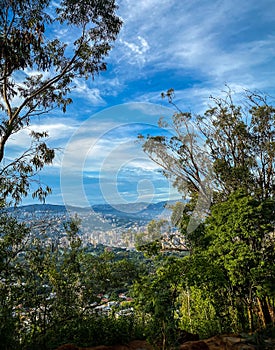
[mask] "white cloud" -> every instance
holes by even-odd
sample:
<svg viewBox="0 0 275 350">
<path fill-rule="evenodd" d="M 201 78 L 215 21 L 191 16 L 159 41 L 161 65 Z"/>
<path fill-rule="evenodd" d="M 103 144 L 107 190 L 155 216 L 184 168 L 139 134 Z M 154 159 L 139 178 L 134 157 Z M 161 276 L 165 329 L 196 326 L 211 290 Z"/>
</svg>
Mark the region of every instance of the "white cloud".
<svg viewBox="0 0 275 350">
<path fill-rule="evenodd" d="M 146 40 L 143 38 L 139 36 L 136 38 L 141 42 L 138 44 L 130 43 L 126 41 L 119 41 L 121 42 L 127 46 L 127 47 L 131 49 L 132 52 L 138 54 L 138 55 L 142 55 L 148 51 L 149 50 L 149 46 Z"/>
<path fill-rule="evenodd" d="M 147 60 L 147 56 L 148 58 L 147 52 L 149 51 L 150 47 L 146 39 L 140 36 L 137 36 L 137 38 L 133 38 L 134 42 L 129 42 L 120 38 L 119 42 L 126 47 L 123 51 L 124 51 L 124 55 L 127 59 L 129 63 L 135 65 L 135 64 L 139 64 L 140 66 L 144 65 Z M 126 48 L 130 49 L 131 50 L 127 50 Z"/>
<path fill-rule="evenodd" d="M 76 123 L 68 118 L 63 124 L 60 119 L 52 120 L 48 120 L 48 123 L 42 122 L 39 124 L 34 123 L 27 127 L 23 129 L 19 132 L 11 136 L 8 142 L 8 146 L 15 146 L 21 148 L 25 148 L 30 142 L 30 135 L 31 131 L 40 132 L 44 132 L 44 131 L 48 132 L 49 136 L 49 140 L 53 138 L 56 144 L 62 139 L 64 144 L 64 139 L 66 139 L 74 132 L 76 127 L 73 123 Z"/>
<path fill-rule="evenodd" d="M 72 92 L 73 97 L 74 95 L 82 99 L 87 100 L 94 105 L 99 106 L 106 105 L 106 103 L 101 96 L 101 91 L 97 88 L 90 88 L 87 82 L 82 79 L 83 80 L 77 79 L 74 80 L 75 87 Z"/>
<path fill-rule="evenodd" d="M 137 103 L 131 103 L 129 107 L 132 110 L 136 110 L 147 115 L 159 117 L 165 115 L 171 115 L 172 111 L 172 109 L 158 104 L 139 102 Z M 151 93 L 153 97 L 156 97 L 153 102 L 160 99 L 160 93 Z M 144 100 L 148 101 L 149 97 L 149 95 L 148 94 L 146 98 L 143 97 L 146 95 L 142 95 L 140 98 L 141 101 L 145 101 Z"/>
<path fill-rule="evenodd" d="M 262 80 L 257 73 L 257 65 L 270 61 L 270 57 L 274 57 L 274 37 L 260 36 L 258 25 L 267 26 L 266 21 L 273 22 L 268 14 L 275 9 L 274 2 L 267 0 L 265 6 L 255 0 L 240 4 L 238 0 L 228 1 L 186 1 L 164 0 L 160 1 L 150 0 L 137 2 L 133 0 L 119 2 L 121 15 L 125 22 L 114 50 L 114 59 L 118 58 L 119 65 L 124 66 L 125 74 L 122 73 L 121 79 L 133 79 L 134 74 L 137 78 L 140 74 L 144 76 L 171 69 L 178 69 L 178 76 L 184 76 L 188 70 L 217 86 L 229 80 L 236 83 L 242 80 L 244 84 L 252 84 L 258 79 L 263 86 L 263 78 L 269 84 L 265 73 Z M 137 40 L 138 36 L 146 39 L 146 43 L 150 49 L 141 56 L 141 49 Z M 142 58 L 142 71 L 135 66 L 131 67 L 132 63 L 137 63 L 136 58 L 139 54 Z M 124 46 L 118 43 L 129 44 L 133 57 L 126 56 Z M 257 14 L 257 21 L 250 20 Z M 260 40 L 255 40 L 257 36 Z"/>
</svg>

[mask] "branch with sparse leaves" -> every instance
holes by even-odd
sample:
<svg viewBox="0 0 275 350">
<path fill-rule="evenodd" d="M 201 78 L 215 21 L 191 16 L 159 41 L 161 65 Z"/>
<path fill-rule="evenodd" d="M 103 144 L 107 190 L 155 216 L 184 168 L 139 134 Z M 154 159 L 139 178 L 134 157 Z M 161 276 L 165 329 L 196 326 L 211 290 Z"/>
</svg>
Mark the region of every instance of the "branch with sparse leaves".
<svg viewBox="0 0 275 350">
<path fill-rule="evenodd" d="M 73 81 L 77 78 L 93 78 L 101 71 L 107 70 L 104 60 L 111 48 L 111 44 L 116 38 L 122 23 L 121 19 L 116 15 L 117 6 L 114 0 L 83 0 L 76 2 L 72 0 L 61 0 L 57 2 L 51 2 L 47 0 L 17 0 L 3 0 L 0 9 L 0 157 L 0 163 L 9 161 L 5 157 L 6 146 L 11 136 L 29 126 L 33 117 L 43 115 L 58 107 L 65 113 L 67 107 L 73 100 L 68 96 L 73 88 Z M 25 195 L 29 188 L 29 178 L 35 174 L 20 157 L 12 161 L 8 171 L 14 168 L 20 182 L 13 190 L 6 185 L 12 186 L 12 182 L 7 181 L 2 177 L 1 186 L 3 197 L 21 189 L 21 194 Z M 50 164 L 53 158 L 53 150 L 46 149 L 44 141 L 38 146 L 36 139 L 33 151 L 32 164 L 35 170 L 42 169 L 44 165 Z M 59 37 L 54 37 L 57 28 L 62 29 L 70 28 L 73 35 L 71 39 L 63 42 Z M 39 191 L 33 193 L 43 199 L 47 192 Z M 6 165 L 1 172 L 2 176 L 8 175 Z M 20 200 L 20 192 L 17 193 L 16 202 Z M 14 166 L 17 161 L 19 166 Z M 21 175 L 25 178 L 20 180 Z M 25 153 L 23 159 L 27 158 Z"/>
</svg>

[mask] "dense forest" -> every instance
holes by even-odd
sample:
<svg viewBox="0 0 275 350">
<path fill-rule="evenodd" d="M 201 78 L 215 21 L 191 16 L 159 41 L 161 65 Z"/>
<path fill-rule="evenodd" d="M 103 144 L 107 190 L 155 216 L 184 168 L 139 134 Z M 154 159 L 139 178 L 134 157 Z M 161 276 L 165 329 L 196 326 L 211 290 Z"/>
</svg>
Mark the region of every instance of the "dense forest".
<svg viewBox="0 0 275 350">
<path fill-rule="evenodd" d="M 8 141 L 32 122 L 32 118 L 59 108 L 66 112 L 66 107 L 72 102 L 69 94 L 75 77 L 86 78 L 106 69 L 105 59 L 122 25 L 114 1 L 60 1 L 54 16 L 45 12 L 50 2 L 46 0 L 11 1 L 4 0 L 0 9 L 0 76 L 1 101 L 0 148 L 1 203 L 0 224 L 0 335 L 1 349 L 56 349 L 60 344 L 73 343 L 79 346 L 126 343 L 134 339 L 144 339 L 157 348 L 170 349 L 180 345 L 184 332 L 195 334 L 202 338 L 224 333 L 249 335 L 255 345 L 263 349 L 267 338 L 274 337 L 275 305 L 275 108 L 270 97 L 258 92 L 244 91 L 240 102 L 235 102 L 234 94 L 228 86 L 222 97 L 212 97 L 210 107 L 201 115 L 184 112 L 174 102 L 174 91 L 170 89 L 162 95 L 176 110 L 169 120 L 161 119 L 159 125 L 173 131 L 173 136 L 139 135 L 138 139 L 147 155 L 163 169 L 163 173 L 184 198 L 184 202 L 173 205 L 172 224 L 179 230 L 180 236 L 170 235 L 171 244 L 164 244 L 161 232 L 165 221 L 152 221 L 145 232 L 137 237 L 135 251 L 98 246 L 83 246 L 79 232 L 79 220 L 75 218 L 65 223 L 68 244 L 61 246 L 46 243 L 47 231 L 35 236 L 30 226 L 16 220 L 6 208 L 20 203 L 24 197 L 30 195 L 43 201 L 52 190 L 39 182 L 36 174 L 53 161 L 56 152 L 47 145 L 47 132 L 31 131 L 29 148 L 15 159 L 4 158 Z M 72 26 L 80 35 L 69 50 L 61 40 L 45 40 L 45 27 L 55 24 Z M 28 68 L 42 73 L 27 77 L 17 85 L 15 73 Z"/>
</svg>

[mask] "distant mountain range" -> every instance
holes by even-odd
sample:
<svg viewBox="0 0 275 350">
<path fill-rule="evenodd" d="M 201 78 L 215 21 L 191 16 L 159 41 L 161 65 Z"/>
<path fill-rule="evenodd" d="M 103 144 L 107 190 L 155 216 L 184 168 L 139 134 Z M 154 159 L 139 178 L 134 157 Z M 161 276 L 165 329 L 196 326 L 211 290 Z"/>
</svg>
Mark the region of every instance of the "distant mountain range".
<svg viewBox="0 0 275 350">
<path fill-rule="evenodd" d="M 63 205 L 43 204 L 38 204 L 22 206 L 15 208 L 10 208 L 9 211 L 13 213 L 17 218 L 24 221 L 28 220 L 41 220 L 49 218 L 63 217 L 63 218 L 77 215 L 81 220 L 83 226 L 95 227 L 96 228 L 105 231 L 111 228 L 120 227 L 129 227 L 135 224 L 135 225 L 144 226 L 154 219 L 169 218 L 171 214 L 171 210 L 166 206 L 176 202 L 168 201 L 170 202 L 146 203 L 142 202 L 138 203 L 120 204 L 113 206 L 109 204 L 103 204 L 93 205 L 89 208 L 77 207 L 67 207 Z"/>
<path fill-rule="evenodd" d="M 64 242 L 64 237 L 66 237 L 66 231 L 63 224 L 71 218 L 77 216 L 80 220 L 80 232 L 83 242 L 95 244 L 102 243 L 110 246 L 133 247 L 135 240 L 135 234 L 146 231 L 146 227 L 151 220 L 165 219 L 169 219 L 172 211 L 167 206 L 176 202 L 168 201 L 170 202 L 149 203 L 137 203 L 121 204 L 113 206 L 108 204 L 102 204 L 94 205 L 89 208 L 75 207 L 67 207 L 63 205 L 41 204 L 27 205 L 8 209 L 19 221 L 26 222 L 31 228 L 35 235 L 40 235 L 46 233 L 48 239 L 55 241 Z"/>
<path fill-rule="evenodd" d="M 61 214 L 70 213 L 68 214 L 74 213 L 82 215 L 87 214 L 93 212 L 97 214 L 118 216 L 119 217 L 127 217 L 131 218 L 146 217 L 149 219 L 153 219 L 161 215 L 165 216 L 169 215 L 170 210 L 166 206 L 172 204 L 176 202 L 168 201 L 170 202 L 162 201 L 164 202 L 153 203 L 149 203 L 141 202 L 137 203 L 119 204 L 113 206 L 109 204 L 101 204 L 93 205 L 87 208 L 60 205 L 48 204 L 36 204 L 21 206 L 14 208 L 9 208 L 8 210 L 17 214 L 24 213 L 40 213 L 45 212 L 54 214 L 63 213 Z"/>
</svg>

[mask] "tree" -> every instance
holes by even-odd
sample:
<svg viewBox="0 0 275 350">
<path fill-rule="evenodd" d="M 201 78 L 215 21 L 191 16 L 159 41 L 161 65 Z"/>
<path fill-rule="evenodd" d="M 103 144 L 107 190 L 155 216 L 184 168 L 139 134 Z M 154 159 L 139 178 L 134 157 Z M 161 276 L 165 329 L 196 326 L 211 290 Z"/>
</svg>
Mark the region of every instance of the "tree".
<svg viewBox="0 0 275 350">
<path fill-rule="evenodd" d="M 246 91 L 244 100 L 242 104 L 235 105 L 232 94 L 229 90 L 225 98 L 212 98 L 216 106 L 209 109 L 202 118 L 198 118 L 199 129 L 205 137 L 207 145 L 209 149 L 209 155 L 213 165 L 213 169 L 219 190 L 223 193 L 223 198 L 227 198 L 230 193 L 239 189 L 242 189 L 262 200 L 274 197 L 275 166 L 275 109 L 272 105 L 268 103 L 267 97 L 262 94 L 254 93 Z"/>
<path fill-rule="evenodd" d="M 201 116 L 194 116 L 190 113 L 183 113 L 173 102 L 173 89 L 164 94 L 177 109 L 169 126 L 174 132 L 173 137 L 155 136 L 141 137 L 144 150 L 152 160 L 162 166 L 165 175 L 174 180 L 174 185 L 186 196 L 186 205 L 176 205 L 172 219 L 185 237 L 192 254 L 184 258 L 188 267 L 186 276 L 187 286 L 197 288 L 211 296 L 217 317 L 223 331 L 237 331 L 247 328 L 253 329 L 256 325 L 263 328 L 272 322 L 274 295 L 274 237 L 275 129 L 275 109 L 263 95 L 246 91 L 242 104 L 235 104 L 232 92 L 228 89 L 225 98 L 211 98 L 215 104 Z M 189 225 L 193 218 L 197 219 L 197 225 Z M 168 123 L 161 121 L 160 125 L 166 127 Z"/>
<path fill-rule="evenodd" d="M 160 219 L 162 220 L 152 220 L 148 223 L 147 227 L 146 232 L 142 232 L 138 234 L 136 234 L 135 239 L 135 245 L 138 251 L 139 250 L 144 252 L 149 256 L 150 256 L 158 254 L 160 249 L 161 249 L 161 244 L 163 232 L 167 231 L 169 228 L 168 221 L 164 219 Z"/>
<path fill-rule="evenodd" d="M 205 256 L 211 257 L 211 261 L 224 276 L 224 280 L 230 285 L 231 292 L 234 296 L 234 306 L 238 311 L 238 306 L 246 309 L 248 314 L 249 327 L 252 331 L 257 320 L 256 324 L 265 327 L 272 322 L 271 302 L 274 298 L 275 289 L 274 268 L 275 251 L 274 248 L 274 228 L 275 224 L 274 219 L 275 204 L 274 200 L 267 200 L 261 201 L 238 190 L 236 193 L 231 194 L 228 200 L 212 207 L 211 214 L 206 221 L 205 228 L 208 239 L 208 244 L 207 249 L 199 253 Z"/>
<path fill-rule="evenodd" d="M 167 128 L 173 132 L 173 136 L 140 136 L 144 150 L 150 158 L 162 167 L 165 176 L 172 179 L 175 187 L 187 198 L 195 197 L 197 201 L 203 197 L 201 208 L 208 209 L 210 204 L 219 199 L 224 200 L 228 198 L 229 194 L 238 189 L 243 188 L 249 193 L 254 194 L 260 199 L 272 198 L 274 194 L 275 172 L 274 168 L 275 162 L 275 108 L 268 103 L 268 98 L 264 95 L 246 91 L 243 101 L 239 104 L 235 103 L 231 89 L 225 92 L 225 97 L 218 98 L 210 97 L 213 104 L 203 115 L 193 115 L 189 112 L 182 112 L 174 102 L 174 92 L 171 88 L 162 96 L 168 98 L 169 103 L 176 107 L 176 111 L 172 117 L 172 123 L 160 119 L 160 126 Z M 216 196 L 211 196 L 213 191 Z"/>
<path fill-rule="evenodd" d="M 212 327 L 220 332 L 236 332 L 266 328 L 268 326 L 274 324 L 274 297 L 275 293 L 274 262 L 275 255 L 274 244 L 274 200 L 268 200 L 262 201 L 240 190 L 231 194 L 226 201 L 211 206 L 210 212 L 203 225 L 189 235 L 189 241 L 192 248 L 192 254 L 183 258 L 186 269 L 184 280 L 186 287 L 182 292 L 184 306 L 180 307 L 183 311 L 182 326 L 187 327 L 188 330 L 206 334 L 206 327 Z M 201 308 L 201 316 L 194 313 L 197 308 Z M 184 311 L 187 304 L 189 312 Z M 211 311 L 204 317 L 207 310 Z M 196 301 L 196 296 L 201 295 Z"/>
<path fill-rule="evenodd" d="M 22 300 L 22 289 L 24 288 L 22 284 L 22 278 L 25 274 L 25 267 L 22 263 L 22 256 L 30 242 L 30 232 L 24 224 L 20 224 L 13 218 L 9 217 L 1 210 L 0 217 L 0 316 L 1 320 L 0 327 L 0 333 L 1 347 L 4 349 L 15 349 L 19 347 L 20 340 L 17 331 L 18 324 L 20 323 L 19 306 Z M 14 234 L 16 231 L 16 237 Z"/>
<path fill-rule="evenodd" d="M 116 293 L 128 290 L 134 279 L 139 275 L 141 268 L 139 263 L 134 261 L 130 258 L 124 259 L 120 256 L 108 251 L 97 255 L 87 252 L 82 243 L 79 233 L 77 220 L 71 220 L 65 225 L 67 238 L 67 245 L 61 245 L 53 249 L 51 242 L 33 232 L 26 224 L 20 223 L 13 217 L 1 212 L 0 217 L 0 331 L 1 349 L 50 349 L 67 342 L 85 343 L 89 345 L 103 341 L 115 342 L 125 338 L 131 338 L 131 332 L 135 332 L 136 320 L 132 315 L 126 320 L 118 319 L 112 316 L 102 315 L 96 310 L 102 301 L 100 295 Z"/>
<path fill-rule="evenodd" d="M 142 318 L 146 320 L 147 336 L 150 343 L 163 350 L 174 348 L 177 344 L 179 332 L 177 312 L 179 304 L 178 299 L 179 294 L 182 287 L 182 276 L 186 270 L 182 260 L 175 257 L 167 257 L 158 262 L 155 259 L 155 272 L 138 277 L 134 284 L 132 290 L 134 297 L 136 310 L 142 314 Z"/>
<path fill-rule="evenodd" d="M 27 195 L 31 187 L 31 180 L 35 178 L 36 173 L 46 165 L 51 163 L 54 157 L 54 151 L 46 145 L 47 132 L 41 132 L 31 131 L 30 136 L 32 141 L 29 148 L 15 159 L 10 162 L 5 157 L 5 151 L 10 137 L 24 128 L 29 127 L 33 117 L 42 115 L 56 108 L 61 108 L 65 112 L 67 107 L 72 101 L 68 95 L 73 87 L 73 79 L 93 77 L 101 71 L 106 69 L 104 58 L 111 49 L 111 44 L 116 38 L 122 22 L 115 12 L 117 8 L 114 0 L 101 1 L 97 0 L 61 0 L 55 3 L 48 0 L 2 0 L 0 8 L 0 111 L 1 115 L 0 134 L 0 161 L 1 191 L 3 200 L 9 197 L 17 203 L 22 197 Z M 54 28 L 58 31 L 69 27 L 72 34 L 72 41 L 63 42 L 54 36 Z M 42 200 L 51 189 L 38 183 L 37 188 L 32 195 Z"/>
</svg>

